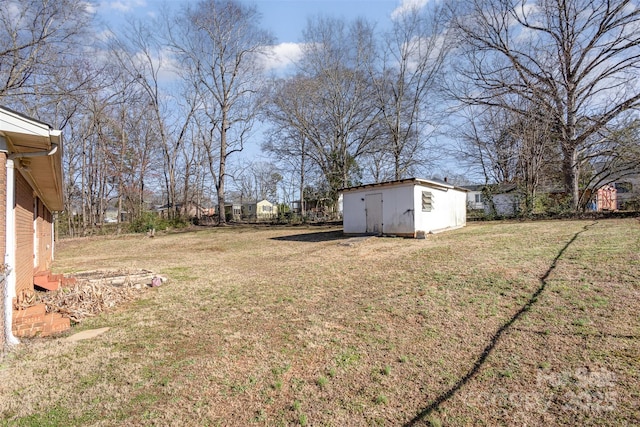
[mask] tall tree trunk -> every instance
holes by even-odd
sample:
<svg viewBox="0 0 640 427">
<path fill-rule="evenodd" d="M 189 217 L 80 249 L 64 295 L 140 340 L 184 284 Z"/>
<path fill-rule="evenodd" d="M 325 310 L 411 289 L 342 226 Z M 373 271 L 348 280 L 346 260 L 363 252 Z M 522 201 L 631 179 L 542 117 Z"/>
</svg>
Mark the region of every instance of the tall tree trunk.
<svg viewBox="0 0 640 427">
<path fill-rule="evenodd" d="M 222 113 L 222 120 L 220 132 L 220 153 L 217 190 L 218 205 L 221 207 L 218 217 L 218 225 L 226 225 L 226 217 L 224 208 L 225 202 L 225 181 L 227 149 L 227 132 L 229 125 L 227 106 L 224 106 Z"/>
<path fill-rule="evenodd" d="M 87 184 L 85 179 L 86 175 L 87 168 L 86 155 L 86 141 L 83 137 L 82 142 L 82 158 L 81 181 L 81 203 L 82 225 L 82 236 L 86 236 L 87 220 L 88 213 L 87 204 Z M 69 215 L 73 215 L 73 212 L 69 212 Z"/>
<path fill-rule="evenodd" d="M 121 143 L 119 156 L 118 171 L 118 195 L 117 216 L 116 220 L 117 226 L 117 235 L 121 234 L 121 221 L 123 200 L 123 186 L 124 164 L 124 158 L 126 146 L 126 135 L 124 127 L 125 126 L 124 107 L 123 108 L 123 113 L 121 119 L 122 120 L 121 127 L 122 125 L 121 134 Z"/>
<path fill-rule="evenodd" d="M 577 132 L 577 119 L 575 110 L 576 100 L 575 84 L 569 81 L 568 86 L 567 100 L 566 127 L 563 144 L 563 172 L 566 190 L 570 197 L 572 210 L 575 212 L 579 209 L 579 173 Z"/>
<path fill-rule="evenodd" d="M 305 139 L 306 138 L 302 137 L 301 148 L 301 155 L 300 178 L 300 214 L 302 218 L 304 218 L 305 208 L 304 194 L 305 174 Z"/>
<path fill-rule="evenodd" d="M 563 173 L 565 189 L 566 193 L 570 196 L 571 207 L 573 211 L 577 211 L 579 207 L 580 196 L 579 191 L 579 173 L 578 152 L 576 147 L 574 146 L 563 149 Z"/>
</svg>

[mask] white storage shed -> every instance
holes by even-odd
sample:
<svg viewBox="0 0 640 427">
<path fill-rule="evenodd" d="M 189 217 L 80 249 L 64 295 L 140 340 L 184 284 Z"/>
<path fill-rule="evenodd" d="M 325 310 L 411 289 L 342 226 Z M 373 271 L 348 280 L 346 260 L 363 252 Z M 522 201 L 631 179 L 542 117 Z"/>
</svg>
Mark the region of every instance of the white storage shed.
<svg viewBox="0 0 640 427">
<path fill-rule="evenodd" d="M 463 227 L 466 223 L 466 212 L 467 190 L 442 181 L 411 178 L 402 180 L 351 187 L 343 190 L 343 225 L 345 234 L 379 234 L 417 237 L 430 233 Z"/>
</svg>

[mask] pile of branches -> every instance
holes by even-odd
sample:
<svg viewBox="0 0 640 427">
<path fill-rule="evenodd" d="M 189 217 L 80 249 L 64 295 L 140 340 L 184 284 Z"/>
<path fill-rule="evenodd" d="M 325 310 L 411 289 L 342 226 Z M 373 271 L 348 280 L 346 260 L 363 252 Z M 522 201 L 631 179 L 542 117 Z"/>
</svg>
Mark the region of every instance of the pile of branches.
<svg viewBox="0 0 640 427">
<path fill-rule="evenodd" d="M 82 280 L 69 287 L 65 287 L 53 292 L 47 292 L 40 295 L 40 301 L 46 304 L 48 312 L 59 312 L 65 317 L 70 318 L 72 322 L 78 323 L 88 317 L 92 317 L 97 315 L 104 311 L 114 307 L 120 304 L 134 300 L 139 293 L 144 289 L 131 282 L 116 286 L 107 282 Z"/>
</svg>

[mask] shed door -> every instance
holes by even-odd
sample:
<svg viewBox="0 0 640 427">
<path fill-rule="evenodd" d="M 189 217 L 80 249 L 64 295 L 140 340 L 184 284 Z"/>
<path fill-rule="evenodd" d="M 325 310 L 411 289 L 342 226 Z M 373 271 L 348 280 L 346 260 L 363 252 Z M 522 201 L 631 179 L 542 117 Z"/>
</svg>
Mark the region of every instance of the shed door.
<svg viewBox="0 0 640 427">
<path fill-rule="evenodd" d="M 383 216 L 382 193 L 378 193 L 376 194 L 370 194 L 365 196 L 366 227 L 366 233 L 382 234 Z"/>
</svg>

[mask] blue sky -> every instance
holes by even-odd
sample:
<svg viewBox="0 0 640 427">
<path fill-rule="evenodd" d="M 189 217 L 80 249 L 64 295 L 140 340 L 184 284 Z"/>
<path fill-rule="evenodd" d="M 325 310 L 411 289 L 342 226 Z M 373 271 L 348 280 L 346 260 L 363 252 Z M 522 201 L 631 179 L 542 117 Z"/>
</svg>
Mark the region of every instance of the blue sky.
<svg viewBox="0 0 640 427">
<path fill-rule="evenodd" d="M 264 19 L 264 26 L 272 30 L 276 36 L 279 42 L 299 42 L 302 31 L 306 24 L 308 16 L 324 15 L 349 18 L 364 17 L 373 22 L 377 22 L 379 26 L 385 26 L 390 20 L 391 14 L 400 3 L 396 0 L 274 0 L 262 0 L 255 3 L 263 15 Z"/>
<path fill-rule="evenodd" d="M 346 19 L 365 18 L 370 22 L 375 24 L 378 30 L 383 30 L 390 26 L 393 17 L 407 8 L 425 6 L 429 0 L 252 0 L 240 0 L 247 4 L 255 4 L 262 15 L 262 26 L 272 32 L 276 38 L 276 43 L 273 47 L 266 68 L 278 74 L 285 71 L 289 65 L 300 57 L 302 32 L 306 26 L 308 18 L 318 15 Z M 151 19 L 166 5 L 175 10 L 185 3 L 197 3 L 198 0 L 97 0 L 95 9 L 98 19 L 108 24 L 115 33 L 119 27 L 125 24 L 128 17 L 142 20 Z"/>
<path fill-rule="evenodd" d="M 299 43 L 308 18 L 320 15 L 345 19 L 349 20 L 362 17 L 375 24 L 379 30 L 383 30 L 389 26 L 394 16 L 406 8 L 424 6 L 429 0 L 253 0 L 246 0 L 245 4 L 254 4 L 262 14 L 262 26 L 272 32 L 276 38 L 276 45 L 272 47 L 273 52 L 267 65 L 268 69 L 277 73 L 284 71 L 288 65 L 300 57 L 301 51 Z M 126 22 L 126 18 L 149 19 L 156 15 L 165 4 L 172 9 L 177 8 L 186 3 L 195 3 L 199 0 L 95 0 L 97 17 L 109 25 L 115 31 Z"/>
<path fill-rule="evenodd" d="M 262 26 L 274 32 L 278 43 L 294 43 L 300 41 L 302 31 L 306 24 L 307 18 L 319 14 L 350 19 L 358 17 L 362 17 L 377 23 L 379 27 L 384 27 L 389 24 L 392 15 L 399 12 L 404 7 L 415 5 L 420 6 L 426 4 L 428 0 L 257 0 L 253 1 L 245 1 L 246 4 L 255 4 L 263 16 Z M 98 0 L 98 16 L 113 24 L 117 24 L 120 18 L 128 16 L 135 16 L 143 20 L 146 16 L 153 16 L 165 2 L 173 7 L 183 3 L 192 2 L 196 4 L 197 0 L 175 0 L 171 1 L 157 0 Z"/>
</svg>

